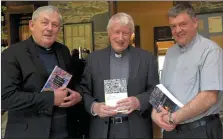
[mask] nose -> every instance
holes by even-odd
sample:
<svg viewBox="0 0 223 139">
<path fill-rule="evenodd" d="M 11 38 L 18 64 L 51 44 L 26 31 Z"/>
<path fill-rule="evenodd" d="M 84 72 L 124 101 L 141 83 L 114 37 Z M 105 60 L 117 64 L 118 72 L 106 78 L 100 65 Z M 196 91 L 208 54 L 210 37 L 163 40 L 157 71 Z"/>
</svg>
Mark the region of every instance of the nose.
<svg viewBox="0 0 223 139">
<path fill-rule="evenodd" d="M 119 33 L 119 39 L 122 40 L 123 40 L 123 33 L 121 33 L 123 32 Z"/>
<path fill-rule="evenodd" d="M 52 30 L 52 24 L 50 22 L 47 26 L 47 30 Z"/>
<path fill-rule="evenodd" d="M 181 32 L 181 27 L 180 26 L 176 26 L 175 32 L 177 33 Z"/>
</svg>

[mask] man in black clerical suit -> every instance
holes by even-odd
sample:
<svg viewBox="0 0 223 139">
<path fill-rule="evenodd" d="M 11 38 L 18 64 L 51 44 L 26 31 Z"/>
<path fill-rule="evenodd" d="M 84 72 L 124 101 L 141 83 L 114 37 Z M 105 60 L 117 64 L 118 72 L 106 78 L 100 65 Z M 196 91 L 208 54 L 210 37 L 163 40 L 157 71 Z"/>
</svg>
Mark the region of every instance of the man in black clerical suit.
<svg viewBox="0 0 223 139">
<path fill-rule="evenodd" d="M 108 48 L 91 53 L 88 57 L 87 62 L 81 83 L 84 95 L 84 101 L 85 107 L 88 113 L 91 114 L 90 121 L 90 132 L 89 134 L 90 138 L 141 138 L 152 139 L 153 135 L 152 126 L 152 121 L 150 116 L 152 107 L 148 102 L 149 97 L 154 87 L 159 81 L 158 71 L 156 61 L 153 55 L 139 48 L 135 48 L 129 45 L 132 33 L 134 32 L 134 23 L 132 17 L 125 13 L 119 13 L 112 16 L 107 27 L 109 40 L 111 44 Z M 128 97 L 117 102 L 115 107 L 105 105 L 105 97 L 104 82 L 111 79 L 125 79 L 127 83 L 127 91 Z M 126 112 L 120 113 L 116 113 L 116 109 Z"/>
<path fill-rule="evenodd" d="M 2 53 L 2 86 L 1 90 L 2 104 L 2 108 L 8 111 L 8 121 L 6 129 L 5 138 L 10 139 L 16 138 L 25 139 L 30 139 L 35 138 L 44 139 L 55 138 L 64 139 L 69 136 L 68 127 L 71 128 L 72 123 L 68 122 L 69 113 L 67 113 L 68 108 L 72 108 L 76 104 L 81 101 L 81 94 L 68 88 L 75 89 L 75 74 L 73 79 L 70 83 L 69 88 L 63 87 L 61 87 L 53 91 L 45 91 L 41 92 L 41 90 L 48 78 L 54 67 L 57 65 L 64 70 L 73 74 L 73 70 L 71 62 L 71 58 L 69 50 L 67 47 L 57 42 L 56 41 L 62 22 L 62 17 L 57 8 L 53 6 L 44 6 L 39 8 L 33 13 L 32 18 L 29 23 L 29 26 L 32 36 L 26 40 L 13 45 Z"/>
</svg>

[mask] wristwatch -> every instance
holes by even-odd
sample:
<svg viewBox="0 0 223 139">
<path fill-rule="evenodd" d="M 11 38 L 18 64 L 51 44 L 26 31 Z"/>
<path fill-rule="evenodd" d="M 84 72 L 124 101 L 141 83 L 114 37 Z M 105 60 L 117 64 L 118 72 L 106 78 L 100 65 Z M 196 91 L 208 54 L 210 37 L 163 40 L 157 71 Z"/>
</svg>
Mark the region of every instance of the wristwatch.
<svg viewBox="0 0 223 139">
<path fill-rule="evenodd" d="M 172 114 L 170 111 L 168 115 L 169 121 L 169 123 L 172 124 L 176 124 L 173 119 Z"/>
</svg>

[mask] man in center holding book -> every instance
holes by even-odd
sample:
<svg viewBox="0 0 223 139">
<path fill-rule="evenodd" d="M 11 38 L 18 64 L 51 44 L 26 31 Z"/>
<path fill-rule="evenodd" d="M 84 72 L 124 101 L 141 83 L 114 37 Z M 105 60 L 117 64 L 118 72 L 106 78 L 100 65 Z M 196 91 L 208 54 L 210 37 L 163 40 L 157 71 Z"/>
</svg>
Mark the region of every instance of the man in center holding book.
<svg viewBox="0 0 223 139">
<path fill-rule="evenodd" d="M 154 87 L 158 82 L 159 79 L 156 61 L 153 55 L 139 48 L 135 48 L 129 45 L 131 36 L 134 32 L 134 23 L 132 17 L 125 13 L 119 13 L 114 15 L 113 15 L 109 21 L 107 28 L 109 40 L 111 45 L 102 50 L 91 53 L 88 58 L 81 84 L 84 95 L 84 102 L 86 110 L 91 114 L 90 138 L 143 138 L 152 139 L 153 135 L 151 117 L 147 117 L 151 110 L 151 105 L 149 105 L 148 100 L 150 94 Z"/>
</svg>

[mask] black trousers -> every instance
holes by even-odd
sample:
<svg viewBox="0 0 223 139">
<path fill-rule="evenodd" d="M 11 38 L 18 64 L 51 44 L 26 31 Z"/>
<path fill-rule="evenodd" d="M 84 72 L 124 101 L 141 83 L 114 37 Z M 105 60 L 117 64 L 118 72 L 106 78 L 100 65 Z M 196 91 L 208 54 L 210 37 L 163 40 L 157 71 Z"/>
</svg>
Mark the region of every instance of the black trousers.
<svg viewBox="0 0 223 139">
<path fill-rule="evenodd" d="M 222 139 L 222 126 L 220 118 L 215 118 L 217 119 L 208 122 L 204 125 L 193 129 L 183 130 L 174 129 L 173 131 L 167 132 L 169 131 L 164 131 L 163 134 L 163 139 Z"/>
<path fill-rule="evenodd" d="M 123 123 L 117 124 L 111 124 L 110 122 L 109 126 L 108 139 L 128 139 L 130 136 L 129 125 L 128 121 L 124 121 Z"/>
</svg>

